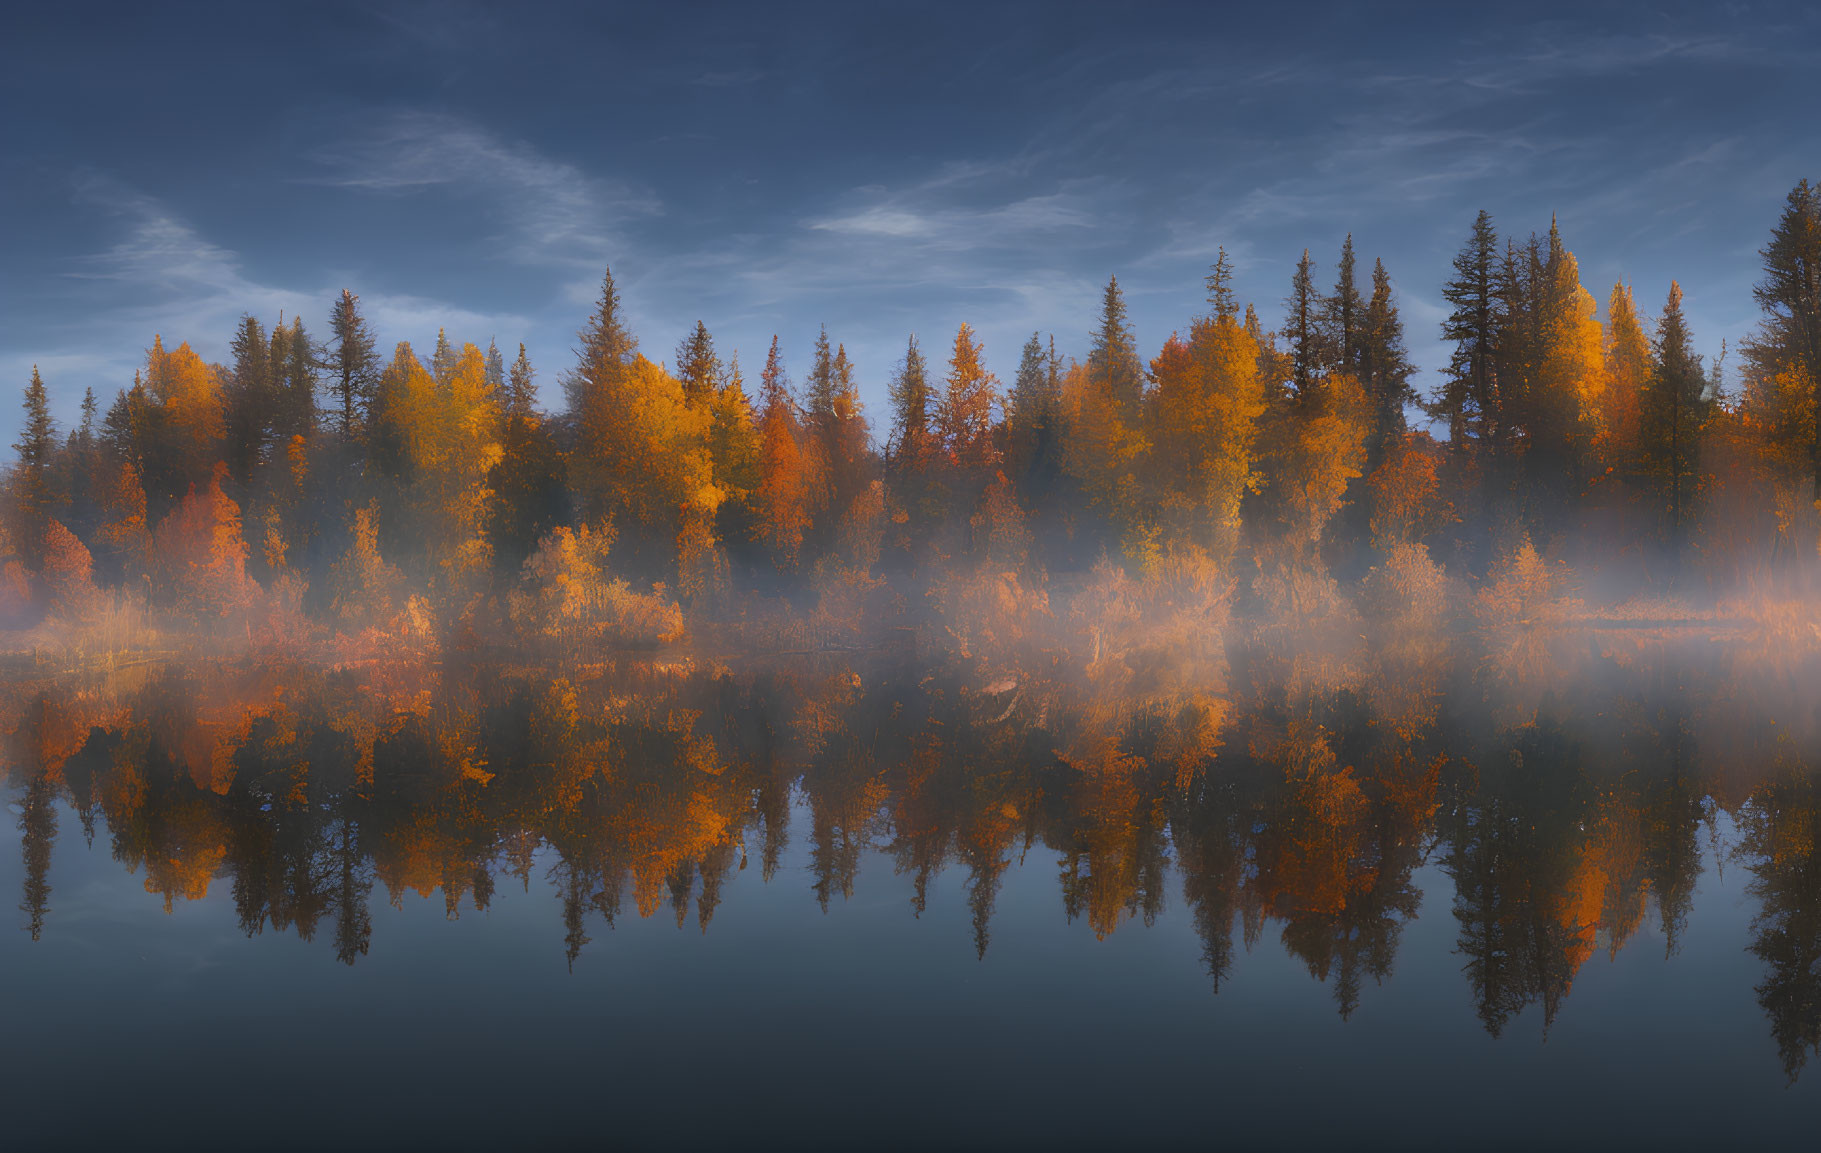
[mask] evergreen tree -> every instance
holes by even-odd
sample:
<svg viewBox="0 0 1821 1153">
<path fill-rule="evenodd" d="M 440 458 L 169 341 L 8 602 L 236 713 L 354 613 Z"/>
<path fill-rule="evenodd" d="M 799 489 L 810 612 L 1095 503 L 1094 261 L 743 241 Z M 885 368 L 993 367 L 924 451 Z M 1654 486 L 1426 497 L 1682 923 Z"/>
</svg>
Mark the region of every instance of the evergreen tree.
<svg viewBox="0 0 1821 1153">
<path fill-rule="evenodd" d="M 927 377 L 927 367 L 914 334 L 909 338 L 905 355 L 888 385 L 889 398 L 893 413 L 893 427 L 890 458 L 895 470 L 900 472 L 921 470 L 926 464 L 931 440 L 931 391 Z"/>
<path fill-rule="evenodd" d="M 439 327 L 430 367 L 432 376 L 440 383 L 446 382 L 457 361 L 457 353 L 446 335 L 445 329 Z"/>
<path fill-rule="evenodd" d="M 636 342 L 626 327 L 621 312 L 620 302 L 610 268 L 604 275 L 602 294 L 586 327 L 578 334 L 581 342 L 577 367 L 564 376 L 562 383 L 570 412 L 580 413 L 589 390 L 615 383 L 632 363 L 637 354 Z"/>
<path fill-rule="evenodd" d="M 1434 412 L 1448 423 L 1451 447 L 1463 451 L 1476 442 L 1495 447 L 1499 444 L 1500 419 L 1495 359 L 1498 351 L 1498 326 L 1500 321 L 1498 243 L 1490 215 L 1483 210 L 1477 216 L 1469 240 L 1453 260 L 1454 276 L 1443 288 L 1443 297 L 1452 309 L 1442 328 L 1443 338 L 1455 344 L 1448 371 L 1449 377 Z"/>
<path fill-rule="evenodd" d="M 1682 290 L 1673 281 L 1652 347 L 1653 365 L 1642 399 L 1641 436 L 1645 468 L 1661 492 L 1671 545 L 1679 552 L 1698 484 L 1703 434 L 1711 401 L 1701 357 L 1693 352 L 1691 339 L 1682 310 Z"/>
<path fill-rule="evenodd" d="M 491 338 L 485 357 L 485 380 L 488 389 L 498 402 L 504 405 L 507 400 L 507 385 L 506 372 L 503 356 L 498 349 L 495 339 Z"/>
<path fill-rule="evenodd" d="M 16 447 L 18 462 L 13 478 L 14 529 L 17 546 L 28 568 L 36 572 L 42 564 L 46 530 L 54 513 L 55 497 L 52 481 L 56 450 L 55 429 L 49 410 L 47 393 L 38 369 L 35 364 L 24 397 L 25 420 Z"/>
<path fill-rule="evenodd" d="M 1617 468 L 1630 472 L 1636 469 L 1640 447 L 1639 438 L 1642 397 L 1650 371 L 1649 341 L 1637 312 L 1630 287 L 1616 282 L 1609 297 L 1605 352 L 1606 378 L 1604 423 L 1607 436 L 1607 455 Z"/>
<path fill-rule="evenodd" d="M 270 357 L 271 347 L 262 325 L 252 315 L 244 315 L 230 347 L 234 357 L 227 416 L 226 462 L 235 481 L 245 486 L 265 454 L 272 434 L 271 422 L 274 411 L 277 391 Z"/>
<path fill-rule="evenodd" d="M 270 422 L 270 433 L 274 443 L 287 446 L 295 437 L 308 437 L 314 433 L 317 419 L 316 396 L 317 374 L 323 363 L 319 350 L 305 331 L 301 317 L 295 317 L 289 327 L 284 326 L 281 315 L 280 322 L 272 331 L 267 359 L 273 382 L 273 411 Z"/>
<path fill-rule="evenodd" d="M 352 437 L 364 419 L 377 381 L 379 367 L 374 339 L 358 309 L 358 297 L 345 289 L 332 309 L 330 323 L 334 344 L 329 365 L 333 388 L 340 410 L 340 430 L 344 437 Z"/>
<path fill-rule="evenodd" d="M 1291 385 L 1294 396 L 1299 400 L 1308 401 L 1314 396 L 1314 383 L 1322 362 L 1320 323 L 1322 303 L 1318 298 L 1314 285 L 1313 263 L 1306 248 L 1294 272 L 1290 296 L 1285 300 L 1286 312 L 1285 334 L 1290 344 Z"/>
<path fill-rule="evenodd" d="M 1369 468 L 1375 468 L 1382 456 L 1384 447 L 1402 435 L 1406 428 L 1405 406 L 1416 399 L 1410 380 L 1416 369 L 1408 359 L 1403 328 L 1389 277 L 1381 259 L 1374 264 L 1372 296 L 1366 307 L 1358 344 L 1357 374 L 1373 405 L 1375 416 L 1374 434 L 1369 447 Z"/>
<path fill-rule="evenodd" d="M 509 415 L 530 415 L 535 409 L 536 397 L 534 383 L 535 372 L 528 359 L 525 345 L 521 341 L 518 354 L 510 369 L 504 395 L 504 408 Z"/>
<path fill-rule="evenodd" d="M 1215 320 L 1236 321 L 1239 314 L 1232 286 L 1233 270 L 1228 256 L 1223 247 L 1218 250 L 1217 259 L 1206 278 L 1207 302 L 1212 307 Z"/>
<path fill-rule="evenodd" d="M 1125 295 L 1120 290 L 1119 277 L 1108 277 L 1106 290 L 1100 298 L 1100 323 L 1087 350 L 1087 376 L 1119 406 L 1128 422 L 1138 420 L 1138 404 L 1144 395 L 1144 363 L 1138 359 L 1138 345 L 1125 318 Z"/>
<path fill-rule="evenodd" d="M 717 511 L 717 536 L 736 548 L 751 540 L 753 520 L 752 494 L 758 488 L 760 443 L 751 401 L 746 392 L 737 353 L 731 359 L 723 379 L 710 399 L 712 416 L 709 432 L 709 451 L 714 483 L 725 496 Z"/>
<path fill-rule="evenodd" d="M 805 410 L 813 420 L 833 413 L 837 386 L 832 351 L 827 332 L 824 325 L 820 331 L 816 342 L 811 371 L 805 386 Z"/>
<path fill-rule="evenodd" d="M 1788 195 L 1785 209 L 1761 254 L 1765 276 L 1754 288 L 1754 297 L 1766 315 L 1761 332 L 1747 352 L 1766 369 L 1765 360 L 1799 368 L 1806 377 L 1811 408 L 1811 460 L 1816 492 L 1821 495 L 1821 190 L 1802 178 Z"/>
<path fill-rule="evenodd" d="M 1048 354 L 1034 331 L 1022 349 L 1019 366 L 1011 394 L 1007 399 L 1005 419 L 1008 466 L 1020 482 L 1035 481 L 1030 487 L 1044 488 L 1053 480 L 1057 459 L 1057 428 L 1060 404 L 1060 382 L 1052 352 Z"/>
<path fill-rule="evenodd" d="M 705 403 L 711 399 L 720 381 L 722 367 L 715 352 L 712 338 L 702 321 L 698 320 L 694 329 L 679 345 L 676 352 L 676 374 L 683 387 L 688 402 L 693 405 Z"/>
<path fill-rule="evenodd" d="M 66 495 L 69 506 L 65 516 L 68 527 L 80 537 L 88 537 L 98 523 L 97 486 L 101 483 L 104 465 L 97 428 L 98 405 L 92 387 L 84 392 L 79 426 L 69 436 L 60 457 L 58 488 Z"/>
<path fill-rule="evenodd" d="M 1357 287 L 1355 272 L 1355 258 L 1352 237 L 1349 232 L 1344 243 L 1339 262 L 1337 282 L 1334 293 L 1323 302 L 1323 325 L 1325 331 L 1326 356 L 1334 368 L 1353 374 L 1363 382 L 1361 356 L 1364 324 L 1367 307 Z"/>
<path fill-rule="evenodd" d="M 1087 366 L 1090 381 L 1114 401 L 1129 424 L 1136 421 L 1143 391 L 1143 365 L 1138 354 L 1135 340 L 1127 321 L 1127 310 L 1117 280 L 1113 275 L 1104 291 L 1101 321 L 1092 336 Z"/>
</svg>

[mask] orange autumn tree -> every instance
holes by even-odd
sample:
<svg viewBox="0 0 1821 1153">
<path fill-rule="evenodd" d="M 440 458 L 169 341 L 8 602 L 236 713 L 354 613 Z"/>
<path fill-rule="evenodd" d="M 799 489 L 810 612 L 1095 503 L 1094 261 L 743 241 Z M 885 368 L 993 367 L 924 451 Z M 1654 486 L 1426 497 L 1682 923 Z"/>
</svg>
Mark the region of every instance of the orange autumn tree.
<svg viewBox="0 0 1821 1153">
<path fill-rule="evenodd" d="M 794 569 L 809 520 L 807 505 L 811 488 L 810 465 L 802 446 L 803 437 L 784 372 L 778 341 L 774 334 L 761 379 L 763 404 L 758 425 L 759 438 L 758 483 L 752 499 L 755 518 L 752 537 L 770 551 L 775 566 L 782 572 Z"/>
<path fill-rule="evenodd" d="M 258 588 L 246 574 L 245 563 L 248 552 L 243 536 L 239 506 L 222 491 L 221 483 L 227 466 L 218 463 L 206 487 L 199 492 L 194 486 L 174 510 L 161 521 L 153 534 L 152 555 L 154 590 L 159 599 L 175 611 L 200 620 L 223 617 L 251 602 Z"/>
<path fill-rule="evenodd" d="M 937 432 L 955 467 L 966 473 L 992 468 L 998 463 L 1000 455 L 993 439 L 993 410 L 997 401 L 997 378 L 985 369 L 982 359 L 983 348 L 968 324 L 963 322 L 956 333 L 944 395 L 937 413 Z"/>
</svg>

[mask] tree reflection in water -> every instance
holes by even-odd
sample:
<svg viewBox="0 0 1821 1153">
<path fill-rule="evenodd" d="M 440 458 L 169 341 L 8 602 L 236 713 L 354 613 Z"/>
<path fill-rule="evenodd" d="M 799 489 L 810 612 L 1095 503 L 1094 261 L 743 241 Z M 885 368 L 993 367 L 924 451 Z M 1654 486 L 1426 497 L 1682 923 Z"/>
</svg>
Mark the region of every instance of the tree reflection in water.
<svg viewBox="0 0 1821 1153">
<path fill-rule="evenodd" d="M 1271 928 L 1348 1017 L 1395 968 L 1401 932 L 1423 899 L 1412 876 L 1432 860 L 1452 882 L 1460 968 L 1480 1023 L 1495 1036 L 1534 1004 L 1547 1031 L 1594 953 L 1616 956 L 1653 919 L 1672 956 L 1683 941 L 1707 835 L 1724 816 L 1738 830 L 1726 852 L 1749 872 L 1759 999 L 1792 1080 L 1821 1041 L 1821 767 L 1802 712 L 1804 665 L 1754 662 L 1747 647 L 1635 643 L 1549 670 L 1556 683 L 1519 717 L 1478 678 L 1452 678 L 1407 634 L 1312 664 L 1308 636 L 1259 636 L 1233 648 L 1222 697 L 1140 690 L 1024 671 L 1012 686 L 899 656 L 816 655 L 738 665 L 651 658 L 553 668 L 407 660 L 336 670 L 305 662 L 205 660 L 12 681 L 10 771 L 25 868 L 20 910 L 34 940 L 56 926 L 49 872 L 61 800 L 167 908 L 228 888 L 243 932 L 321 937 L 350 966 L 374 947 L 369 901 L 440 894 L 448 918 L 488 906 L 498 883 L 529 888 L 540 861 L 558 898 L 569 964 L 629 910 L 708 931 L 733 873 L 752 866 L 772 880 L 800 811 L 814 898 L 825 909 L 854 893 L 870 849 L 911 878 L 911 916 L 924 912 L 934 878 L 958 868 L 978 955 L 988 953 L 996 898 L 1008 869 L 1036 854 L 1056 861 L 1061 913 L 1103 938 L 1163 911 L 1175 875 L 1215 993 L 1233 981 L 1235 957 Z"/>
</svg>

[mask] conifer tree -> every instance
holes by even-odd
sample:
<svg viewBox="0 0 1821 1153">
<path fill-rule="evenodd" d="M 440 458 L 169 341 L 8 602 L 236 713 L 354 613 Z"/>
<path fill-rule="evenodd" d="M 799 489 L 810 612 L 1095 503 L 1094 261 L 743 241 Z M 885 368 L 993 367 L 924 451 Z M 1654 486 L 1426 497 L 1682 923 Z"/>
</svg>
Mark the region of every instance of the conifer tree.
<svg viewBox="0 0 1821 1153">
<path fill-rule="evenodd" d="M 1651 369 L 1649 341 L 1638 315 L 1630 287 L 1616 282 L 1609 298 L 1605 349 L 1606 381 L 1604 407 L 1604 421 L 1607 440 L 1607 455 L 1614 467 L 1629 472 L 1636 469 L 1638 462 L 1642 395 Z"/>
<path fill-rule="evenodd" d="M 931 390 L 928 382 L 926 363 L 914 334 L 909 337 L 905 355 L 889 382 L 888 393 L 893 415 L 890 460 L 896 472 L 915 472 L 926 466 L 931 439 Z"/>
<path fill-rule="evenodd" d="M 580 414 L 590 391 L 615 382 L 628 368 L 637 354 L 636 342 L 626 327 L 621 312 L 620 301 L 610 268 L 605 272 L 601 296 L 585 328 L 579 334 L 578 365 L 563 378 L 562 384 L 570 412 Z"/>
<path fill-rule="evenodd" d="M 42 565 L 45 536 L 56 503 L 52 480 L 56 447 L 54 423 L 49 412 L 47 392 L 36 364 L 24 395 L 25 420 L 15 447 L 19 458 L 12 482 L 15 539 L 28 568 L 36 572 Z"/>
<path fill-rule="evenodd" d="M 809 415 L 818 439 L 818 456 L 824 471 L 822 491 L 817 501 L 818 507 L 828 509 L 832 514 L 826 527 L 834 531 L 839 520 L 846 515 L 852 502 L 870 482 L 868 472 L 870 465 L 867 426 L 862 411 L 852 365 L 843 345 L 838 345 L 828 367 L 828 386 L 830 394 L 827 411 L 812 409 Z"/>
<path fill-rule="evenodd" d="M 1090 381 L 1112 399 L 1128 422 L 1136 422 L 1143 389 L 1143 368 L 1127 318 L 1127 311 L 1117 279 L 1113 275 L 1104 291 L 1100 324 L 1093 333 L 1087 365 Z"/>
<path fill-rule="evenodd" d="M 1785 366 L 1796 368 L 1806 379 L 1809 407 L 1811 467 L 1817 494 L 1821 494 L 1821 190 L 1802 178 L 1789 193 L 1784 211 L 1761 254 L 1765 277 L 1754 288 L 1754 297 L 1766 315 L 1760 333 L 1746 351 L 1762 372 Z"/>
<path fill-rule="evenodd" d="M 271 347 L 262 325 L 252 315 L 244 315 L 230 347 L 234 357 L 227 417 L 227 460 L 232 478 L 241 485 L 246 484 L 265 453 L 272 434 L 271 423 L 274 412 L 277 390 L 270 358 Z"/>
<path fill-rule="evenodd" d="M 447 381 L 450 373 L 456 364 L 457 354 L 447 336 L 445 328 L 439 327 L 430 367 L 432 376 L 440 383 Z"/>
<path fill-rule="evenodd" d="M 701 405 L 711 399 L 720 380 L 722 368 L 714 349 L 712 338 L 702 321 L 698 320 L 694 329 L 679 345 L 676 352 L 676 374 L 683 386 L 686 399 L 692 405 Z"/>
<path fill-rule="evenodd" d="M 1285 333 L 1290 345 L 1290 378 L 1293 395 L 1299 400 L 1308 401 L 1314 397 L 1314 383 L 1322 362 L 1320 325 L 1322 304 L 1314 286 L 1313 263 L 1306 248 L 1293 276 L 1290 296 L 1285 301 L 1286 312 Z"/>
<path fill-rule="evenodd" d="M 507 383 L 506 372 L 503 356 L 498 349 L 495 339 L 491 338 L 485 357 L 485 378 L 488 389 L 503 406 L 507 401 Z"/>
<path fill-rule="evenodd" d="M 754 539 L 768 548 L 779 571 L 794 569 L 807 523 L 808 480 L 796 415 L 777 339 L 774 334 L 761 379 L 763 401 L 759 427 L 760 440 L 759 477 L 753 503 L 755 507 Z"/>
<path fill-rule="evenodd" d="M 1642 397 L 1641 432 L 1644 464 L 1660 490 L 1672 548 L 1680 549 L 1698 484 L 1703 435 L 1711 402 L 1701 356 L 1695 354 L 1682 309 L 1682 290 L 1673 281 L 1653 344 L 1653 365 Z"/>
<path fill-rule="evenodd" d="M 811 371 L 804 387 L 804 408 L 812 420 L 833 413 L 836 390 L 836 383 L 832 350 L 825 325 L 820 330 L 815 346 Z"/>
<path fill-rule="evenodd" d="M 751 401 L 745 390 L 737 352 L 731 359 L 724 377 L 710 398 L 712 418 L 709 430 L 709 451 L 715 485 L 726 495 L 719 512 L 721 524 L 718 536 L 727 541 L 744 544 L 751 536 L 751 496 L 758 485 L 760 444 Z"/>
<path fill-rule="evenodd" d="M 1222 246 L 1218 251 L 1217 259 L 1206 278 L 1207 302 L 1212 308 L 1216 320 L 1237 321 L 1238 310 L 1232 286 L 1233 267 L 1225 250 Z"/>
<path fill-rule="evenodd" d="M 997 381 L 983 366 L 981 344 L 975 339 L 971 327 L 964 322 L 956 334 L 942 405 L 939 410 L 937 425 L 945 449 L 956 466 L 968 471 L 990 468 L 998 462 L 998 454 L 992 442 L 992 411 L 995 403 Z"/>
<path fill-rule="evenodd" d="M 65 494 L 69 505 L 65 518 L 69 528 L 81 537 L 89 536 L 98 522 L 97 491 L 105 467 L 97 431 L 98 404 L 92 388 L 86 388 L 84 395 L 79 426 L 69 436 L 60 458 L 58 489 Z"/>
<path fill-rule="evenodd" d="M 1366 307 L 1358 345 L 1357 375 L 1373 405 L 1375 416 L 1373 437 L 1369 445 L 1369 470 L 1377 466 L 1385 446 L 1403 435 L 1406 425 L 1405 406 L 1416 399 L 1410 380 L 1416 369 L 1408 359 L 1403 328 L 1390 280 L 1382 261 L 1374 264 L 1372 295 Z"/>
<path fill-rule="evenodd" d="M 340 431 L 344 437 L 353 437 L 363 421 L 376 383 L 379 369 L 374 339 L 358 309 L 358 297 L 345 288 L 331 311 L 330 325 L 334 343 L 329 363 L 332 385 L 340 411 Z"/>
<path fill-rule="evenodd" d="M 1028 487 L 1045 488 L 1054 480 L 1060 400 L 1060 382 L 1052 351 L 1048 354 L 1034 331 L 1022 349 L 1018 371 L 1005 407 L 1006 451 L 1008 467 L 1020 484 Z"/>
<path fill-rule="evenodd" d="M 1357 287 L 1355 272 L 1355 257 L 1351 233 L 1346 237 L 1341 254 L 1335 291 L 1323 303 L 1323 319 L 1326 332 L 1327 356 L 1333 367 L 1353 374 L 1363 382 L 1364 375 L 1361 371 L 1361 348 L 1367 306 Z"/>
<path fill-rule="evenodd" d="M 316 397 L 317 375 L 322 363 L 320 352 L 305 330 L 301 317 L 294 317 L 290 327 L 284 326 L 281 315 L 280 322 L 272 331 L 267 359 L 273 383 L 273 411 L 270 422 L 270 437 L 275 444 L 288 444 L 296 437 L 308 437 L 315 432 L 317 418 Z"/>
<path fill-rule="evenodd" d="M 518 353 L 507 377 L 504 395 L 504 408 L 509 415 L 530 416 L 535 410 L 536 396 L 534 382 L 535 372 L 528 358 L 525 346 L 521 341 Z"/>
<path fill-rule="evenodd" d="M 1452 309 L 1442 328 L 1443 338 L 1456 344 L 1448 370 L 1449 378 L 1436 407 L 1436 415 L 1448 423 L 1451 446 L 1458 451 L 1478 442 L 1496 448 L 1500 441 L 1500 418 L 1495 359 L 1498 353 L 1499 291 L 1498 240 L 1489 214 L 1483 210 L 1477 215 L 1469 240 L 1453 260 L 1454 276 L 1443 288 L 1443 297 Z"/>
</svg>

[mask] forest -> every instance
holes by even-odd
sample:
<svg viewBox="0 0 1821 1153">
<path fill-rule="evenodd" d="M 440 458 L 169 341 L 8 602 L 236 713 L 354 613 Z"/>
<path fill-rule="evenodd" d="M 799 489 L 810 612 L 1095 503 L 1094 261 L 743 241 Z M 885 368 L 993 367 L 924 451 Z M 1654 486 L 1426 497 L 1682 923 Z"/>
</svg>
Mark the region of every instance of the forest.
<svg viewBox="0 0 1821 1153">
<path fill-rule="evenodd" d="M 754 384 L 699 321 L 666 363 L 640 353 L 610 273 L 561 383 L 562 411 L 541 411 L 530 361 L 439 335 L 427 361 L 406 342 L 382 356 L 351 291 L 334 302 L 323 341 L 303 325 L 243 317 L 226 367 L 154 335 L 141 372 L 106 405 L 86 394 L 79 426 L 60 436 L 35 369 L 6 494 L 0 620 L 30 641 L 91 651 L 225 634 L 371 646 L 377 633 L 431 644 L 564 651 L 690 644 L 727 652 L 876 642 L 893 627 L 933 629 L 963 653 L 1056 640 L 1060 624 L 1108 598 L 1129 598 L 1182 636 L 1234 614 L 1251 620 L 1384 615 L 1386 597 L 1410 610 L 1450 614 L 1508 592 L 1596 611 L 1672 597 L 1680 614 L 1747 600 L 1758 610 L 1804 589 L 1818 554 L 1816 381 L 1821 378 L 1821 192 L 1798 183 L 1763 252 L 1762 329 L 1738 350 L 1737 389 L 1696 351 L 1674 283 L 1652 321 L 1622 283 L 1598 306 L 1557 230 L 1504 241 L 1481 212 L 1444 288 L 1453 357 L 1434 396 L 1416 396 L 1393 284 L 1381 260 L 1364 274 L 1348 239 L 1327 292 L 1305 250 L 1275 331 L 1235 299 L 1225 254 L 1207 276 L 1206 305 L 1146 363 L 1133 342 L 1117 280 L 1109 280 L 1086 362 L 1064 362 L 1034 333 L 1003 387 L 967 324 L 942 351 L 910 341 L 890 376 L 888 420 L 864 412 L 847 352 L 823 330 L 797 383 L 775 336 Z"/>
<path fill-rule="evenodd" d="M 1035 333 L 1002 384 L 968 325 L 941 351 L 908 339 L 882 419 L 865 412 L 844 346 L 821 331 L 797 381 L 774 337 L 754 381 L 699 322 L 664 362 L 639 352 L 610 273 L 548 412 L 527 357 L 438 335 L 427 361 L 407 343 L 382 356 L 352 291 L 334 301 L 321 339 L 302 322 L 243 317 L 225 367 L 154 335 L 142 371 L 107 404 L 86 395 L 78 428 L 60 433 L 35 372 L 0 518 L 0 718 L 26 864 L 22 911 L 35 937 L 52 914 L 49 860 L 64 803 L 171 907 L 227 877 L 244 931 L 327 932 L 346 963 L 367 954 L 374 885 L 485 909 L 497 879 L 549 868 L 570 963 L 623 905 L 708 927 L 726 879 L 753 858 L 769 880 L 797 806 L 806 819 L 814 899 L 845 898 L 872 849 L 917 880 L 964 868 L 978 954 L 986 955 L 998 878 L 1039 844 L 1056 855 L 1062 910 L 1103 936 L 1162 907 L 1164 877 L 1179 873 L 1215 988 L 1269 923 L 1350 1014 L 1367 982 L 1389 975 L 1419 860 L 1437 858 L 1453 880 L 1465 978 L 1488 1031 L 1540 1002 L 1549 1021 L 1589 957 L 1622 950 L 1652 910 L 1672 953 L 1701 867 L 1700 832 L 1728 827 L 1761 906 L 1751 944 L 1770 972 L 1758 994 L 1791 1077 L 1821 1045 L 1821 724 L 1816 576 L 1821 567 L 1821 189 L 1797 183 L 1762 248 L 1761 327 L 1735 351 L 1704 359 L 1671 283 L 1652 318 L 1623 283 L 1597 301 L 1557 229 L 1510 239 L 1479 214 L 1444 286 L 1453 356 L 1433 394 L 1417 396 L 1391 274 L 1342 247 L 1331 289 L 1304 253 L 1274 331 L 1235 297 L 1225 254 L 1207 274 L 1204 304 L 1145 362 L 1110 279 L 1085 361 L 1064 361 Z"/>
</svg>

